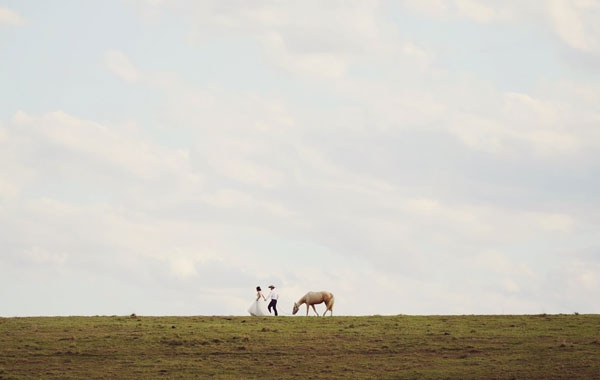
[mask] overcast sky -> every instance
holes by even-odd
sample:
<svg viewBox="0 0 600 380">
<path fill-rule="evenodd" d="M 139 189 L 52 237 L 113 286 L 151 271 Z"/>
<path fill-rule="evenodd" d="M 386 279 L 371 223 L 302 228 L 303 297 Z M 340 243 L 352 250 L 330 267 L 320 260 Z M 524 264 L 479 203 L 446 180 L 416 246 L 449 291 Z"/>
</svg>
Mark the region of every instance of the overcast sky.
<svg viewBox="0 0 600 380">
<path fill-rule="evenodd" d="M 280 294 L 279 312 L 290 315 L 293 302 L 310 290 L 329 290 L 337 296 L 333 315 L 600 313 L 600 0 L 518 0 L 290 1 L 176 0 L 0 1 L 0 316 L 65 315 L 245 315 L 258 286 L 275 285 Z"/>
</svg>

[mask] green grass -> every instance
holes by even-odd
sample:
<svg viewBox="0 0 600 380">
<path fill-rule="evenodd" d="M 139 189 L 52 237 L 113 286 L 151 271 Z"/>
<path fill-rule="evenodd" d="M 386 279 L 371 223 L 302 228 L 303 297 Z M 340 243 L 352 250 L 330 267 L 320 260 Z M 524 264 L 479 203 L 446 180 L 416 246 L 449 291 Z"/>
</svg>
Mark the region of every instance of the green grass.
<svg viewBox="0 0 600 380">
<path fill-rule="evenodd" d="M 169 379 L 185 378 L 216 379 L 589 379 L 600 378 L 600 315 L 534 315 L 528 316 L 424 316 L 314 317 L 118 317 L 64 317 L 0 318 L 0 379 L 150 379 L 154 378 Z"/>
</svg>

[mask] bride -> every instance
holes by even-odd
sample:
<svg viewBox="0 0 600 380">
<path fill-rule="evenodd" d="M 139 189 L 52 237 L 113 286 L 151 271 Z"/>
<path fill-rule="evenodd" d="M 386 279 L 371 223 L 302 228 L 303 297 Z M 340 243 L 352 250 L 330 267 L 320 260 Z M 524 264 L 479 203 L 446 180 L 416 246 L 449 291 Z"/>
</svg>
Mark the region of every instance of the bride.
<svg viewBox="0 0 600 380">
<path fill-rule="evenodd" d="M 265 316 L 269 315 L 268 311 L 266 309 L 265 305 L 261 302 L 261 298 L 265 301 L 267 300 L 266 299 L 262 293 L 260 286 L 256 286 L 257 295 L 256 300 L 251 304 L 248 310 L 249 314 L 253 316 Z"/>
</svg>

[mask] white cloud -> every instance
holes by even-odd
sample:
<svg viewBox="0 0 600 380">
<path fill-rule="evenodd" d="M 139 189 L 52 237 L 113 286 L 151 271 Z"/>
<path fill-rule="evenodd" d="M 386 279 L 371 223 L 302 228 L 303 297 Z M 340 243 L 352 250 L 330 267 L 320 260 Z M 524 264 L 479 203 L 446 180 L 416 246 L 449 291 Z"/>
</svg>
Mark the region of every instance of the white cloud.
<svg viewBox="0 0 600 380">
<path fill-rule="evenodd" d="M 556 32 L 563 41 L 573 48 L 586 52 L 600 53 L 600 26 L 598 22 L 600 15 L 600 3 L 593 1 L 570 1 L 552 0 L 548 5 L 550 17 Z"/>
<path fill-rule="evenodd" d="M 381 11 L 379 1 L 356 1 L 343 3 L 312 1 L 305 1 L 301 5 L 297 3 L 260 1 L 249 6 L 242 4 L 238 6 L 228 6 L 216 0 L 202 3 L 187 3 L 182 6 L 190 17 L 193 25 L 193 38 L 200 46 L 206 39 L 208 28 L 214 28 L 225 33 L 238 33 L 259 43 L 266 59 L 273 67 L 302 77 L 321 79 L 338 79 L 346 75 L 350 60 L 358 57 L 387 55 L 393 50 L 397 42 L 394 29 L 378 15 Z M 311 17 L 296 17 L 302 13 L 310 13 Z"/>
<path fill-rule="evenodd" d="M 575 278 L 577 285 L 578 285 L 587 290 L 594 291 L 600 289 L 600 277 L 596 271 L 590 268 L 580 268 Z"/>
<path fill-rule="evenodd" d="M 178 250 L 169 253 L 167 260 L 168 260 L 171 272 L 176 277 L 185 279 L 191 277 L 196 276 L 198 273 L 196 266 L 201 265 L 206 262 L 206 258 L 196 255 L 189 256 L 184 254 Z"/>
<path fill-rule="evenodd" d="M 530 24 L 540 23 L 549 25 L 553 29 L 557 36 L 569 46 L 586 53 L 598 54 L 600 50 L 600 27 L 597 21 L 600 14 L 600 4 L 593 0 L 582 0 L 566 1 L 562 0 L 540 1 L 530 1 L 526 0 L 501 2 L 486 0 L 425 0 L 421 1 L 411 0 L 405 0 L 404 4 L 408 9 L 420 12 L 433 17 L 454 18 L 464 18 L 478 23 L 487 24 L 493 23 Z"/>
<path fill-rule="evenodd" d="M 418 214 L 424 214 L 428 215 L 435 211 L 439 206 L 439 202 L 433 199 L 428 199 L 423 198 L 419 199 L 410 199 L 406 201 L 406 208 Z"/>
<path fill-rule="evenodd" d="M 23 153 L 30 150 L 27 137 L 13 134 L 11 128 L 11 122 L 4 129 L 0 123 L 0 199 L 4 198 L 6 199 L 18 197 L 23 187 L 30 182 L 34 174 L 34 170 L 21 159 Z M 25 115 L 23 112 L 17 112 L 16 116 Z"/>
<path fill-rule="evenodd" d="M 535 276 L 535 271 L 526 264 L 516 262 L 508 257 L 505 253 L 493 250 L 489 250 L 478 254 L 473 258 L 469 258 L 469 266 L 480 272 L 491 272 L 499 274 L 503 276 L 509 276 L 524 277 L 532 280 Z"/>
<path fill-rule="evenodd" d="M 567 103 L 563 98 L 559 101 L 546 101 L 527 94 L 515 93 L 504 93 L 500 101 L 501 113 L 491 108 L 487 110 L 488 116 L 481 116 L 471 113 L 457 114 L 456 119 L 452 120 L 449 131 L 459 137 L 465 144 L 473 149 L 491 153 L 512 156 L 520 156 L 531 153 L 539 157 L 552 160 L 562 157 L 573 157 L 581 153 L 583 147 L 595 144 L 588 137 L 593 130 L 585 125 L 593 124 L 595 115 L 573 110 L 573 106 L 578 108 L 582 106 L 570 98 Z M 575 120 L 582 120 L 574 125 Z"/>
<path fill-rule="evenodd" d="M 68 257 L 65 253 L 51 253 L 42 248 L 38 246 L 34 246 L 25 250 L 24 254 L 25 258 L 37 264 L 52 265 L 59 265 L 63 264 L 67 261 Z"/>
<path fill-rule="evenodd" d="M 434 60 L 431 53 L 429 53 L 415 45 L 413 42 L 408 42 L 403 45 L 402 51 L 405 55 L 414 59 L 417 63 L 420 69 L 423 70 L 428 69 Z"/>
<path fill-rule="evenodd" d="M 422 1 L 416 0 L 405 0 L 404 3 L 407 8 L 413 10 L 435 17 L 440 17 L 463 18 L 478 23 L 485 24 L 508 21 L 515 17 L 521 10 L 530 8 L 526 1 L 507 1 L 500 3 L 494 1 L 484 0 L 480 1 L 472 0 L 426 0 Z"/>
<path fill-rule="evenodd" d="M 515 126 L 507 122 L 503 122 L 490 119 L 483 119 L 465 115 L 466 118 L 457 120 L 455 126 L 451 131 L 457 134 L 466 145 L 476 150 L 497 154 L 501 154 L 509 156 L 519 156 L 524 153 L 520 151 L 519 144 L 523 143 L 541 156 L 548 157 L 560 156 L 577 152 L 580 144 L 576 136 L 568 132 L 548 130 L 527 130 L 528 126 L 520 124 Z M 514 127 L 524 127 L 520 130 Z"/>
<path fill-rule="evenodd" d="M 228 160 L 222 155 L 229 151 L 224 151 L 222 154 L 210 156 L 210 164 L 214 169 L 222 175 L 242 183 L 255 185 L 266 188 L 275 188 L 281 186 L 284 177 L 281 173 L 266 166 L 254 163 L 249 160 L 242 155 L 238 156 L 234 153 Z M 208 152 L 202 151 L 205 155 Z"/>
<path fill-rule="evenodd" d="M 20 16 L 17 12 L 12 11 L 7 8 L 0 7 L 0 26 L 4 25 L 13 26 L 20 26 L 25 24 L 26 20 Z"/>
<path fill-rule="evenodd" d="M 560 268 L 558 268 L 548 279 L 548 283 L 544 285 L 550 301 L 571 312 L 587 312 L 592 306 L 594 297 L 600 289 L 600 277 L 598 274 L 600 269 L 597 260 L 583 260 L 577 257 L 569 257 Z"/>
<path fill-rule="evenodd" d="M 509 92 L 504 94 L 504 113 L 513 121 L 531 125 L 533 127 L 554 126 L 558 121 L 559 117 L 558 113 L 563 111 L 559 109 L 559 105 L 533 98 L 531 95 L 520 93 Z"/>
<path fill-rule="evenodd" d="M 449 10 L 448 1 L 446 0 L 405 0 L 404 2 L 405 6 L 411 9 L 419 11 L 428 14 L 443 14 Z"/>
<path fill-rule="evenodd" d="M 488 23 L 499 17 L 499 11 L 490 6 L 486 5 L 480 1 L 474 0 L 455 0 L 455 5 L 459 14 L 480 23 Z"/>
<path fill-rule="evenodd" d="M 235 264 L 235 259 L 227 257 L 227 255 L 221 252 L 212 251 L 208 249 L 197 247 L 176 247 L 171 249 L 160 256 L 160 260 L 165 260 L 169 262 L 171 273 L 176 276 L 182 278 L 192 277 L 198 275 L 198 271 L 205 267 L 214 266 L 224 262 L 224 258 L 227 258 L 230 264 Z"/>
<path fill-rule="evenodd" d="M 119 77 L 127 82 L 134 82 L 139 81 L 142 75 L 136 67 L 128 57 L 123 53 L 119 51 L 107 51 L 104 55 L 104 62 L 107 68 L 114 73 Z"/>
<path fill-rule="evenodd" d="M 534 215 L 538 221 L 537 224 L 544 230 L 551 232 L 560 232 L 567 233 L 572 231 L 575 227 L 575 223 L 572 217 L 568 215 L 562 214 L 543 214 L 539 215 Z"/>
<path fill-rule="evenodd" d="M 14 183 L 10 181 L 6 178 L 0 178 L 0 197 L 3 198 L 11 198 L 16 196 L 19 192 L 19 187 Z"/>
<path fill-rule="evenodd" d="M 286 206 L 276 202 L 265 200 L 257 199 L 244 192 L 228 189 L 218 190 L 215 194 L 206 193 L 201 196 L 200 199 L 207 204 L 222 209 L 247 210 L 259 210 L 262 212 L 268 212 L 274 215 L 282 217 L 291 217 L 293 212 L 285 207 Z"/>
<path fill-rule="evenodd" d="M 264 45 L 264 48 L 269 59 L 277 66 L 298 75 L 320 78 L 329 78 L 333 79 L 342 77 L 344 75 L 348 65 L 347 58 L 337 54 L 327 53 L 296 53 L 286 48 L 284 40 L 280 34 L 276 32 L 271 32 L 263 37 L 261 41 Z"/>
<path fill-rule="evenodd" d="M 503 283 L 503 290 L 509 293 L 518 293 L 522 290 L 521 289 L 517 282 L 511 279 L 504 279 L 502 283 Z"/>
<path fill-rule="evenodd" d="M 187 151 L 165 151 L 155 145 L 151 145 L 132 136 L 121 134 L 106 126 L 90 121 L 80 119 L 61 111 L 50 112 L 40 117 L 30 116 L 20 111 L 13 118 L 16 128 L 14 132 L 27 134 L 34 139 L 42 139 L 44 143 L 54 144 L 75 154 L 79 160 L 99 159 L 99 163 L 111 165 L 117 171 L 124 169 L 137 176 L 144 179 L 151 179 L 160 175 L 162 171 L 184 172 L 189 170 Z"/>
</svg>

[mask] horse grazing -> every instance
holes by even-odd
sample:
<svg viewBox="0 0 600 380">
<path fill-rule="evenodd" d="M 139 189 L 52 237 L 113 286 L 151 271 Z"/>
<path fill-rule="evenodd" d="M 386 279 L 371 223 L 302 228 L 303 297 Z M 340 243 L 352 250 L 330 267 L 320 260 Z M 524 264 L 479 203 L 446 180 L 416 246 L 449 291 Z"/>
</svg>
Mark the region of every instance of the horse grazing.
<svg viewBox="0 0 600 380">
<path fill-rule="evenodd" d="M 298 302 L 294 303 L 293 312 L 294 316 L 298 312 L 299 308 L 302 304 L 306 304 L 306 314 L 308 317 L 309 307 L 310 305 L 318 316 L 320 315 L 316 310 L 315 305 L 320 304 L 324 302 L 326 306 L 326 310 L 323 314 L 324 317 L 329 310 L 332 317 L 332 310 L 334 303 L 334 295 L 327 291 L 314 292 L 310 291 L 303 296 Z"/>
</svg>

